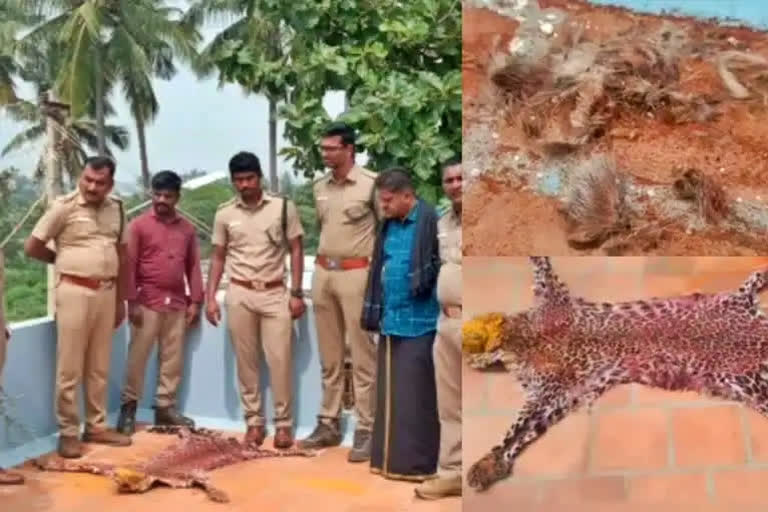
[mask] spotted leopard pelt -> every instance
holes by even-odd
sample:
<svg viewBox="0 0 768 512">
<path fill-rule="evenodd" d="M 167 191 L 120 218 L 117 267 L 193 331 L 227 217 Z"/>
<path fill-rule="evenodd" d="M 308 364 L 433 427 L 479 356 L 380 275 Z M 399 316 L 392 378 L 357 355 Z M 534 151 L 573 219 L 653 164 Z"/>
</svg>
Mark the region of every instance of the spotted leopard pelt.
<svg viewBox="0 0 768 512">
<path fill-rule="evenodd" d="M 524 449 L 577 408 L 591 405 L 606 391 L 620 384 L 636 383 L 660 389 L 693 391 L 707 396 L 740 402 L 764 415 L 768 415 L 768 318 L 759 308 L 758 294 L 767 284 L 765 271 L 752 273 L 737 290 L 713 294 L 696 293 L 682 296 L 616 303 L 596 303 L 573 297 L 554 272 L 548 257 L 531 257 L 534 270 L 534 307 L 516 314 L 477 315 L 473 321 L 484 318 L 502 318 L 497 351 L 470 356 L 470 364 L 477 369 L 500 364 L 516 375 L 525 392 L 525 401 L 501 443 L 470 467 L 466 480 L 471 487 L 482 490 L 511 474 L 514 462 Z"/>
<path fill-rule="evenodd" d="M 143 493 L 158 485 L 165 485 L 174 488 L 191 488 L 195 487 L 203 489 L 211 500 L 224 503 L 230 501 L 225 492 L 215 487 L 210 483 L 209 472 L 222 467 L 250 460 L 270 457 L 311 456 L 317 455 L 315 451 L 298 449 L 276 450 L 261 449 L 255 446 L 248 446 L 231 437 L 225 437 L 219 433 L 207 429 L 178 427 L 150 427 L 147 432 L 178 435 L 181 440 L 165 448 L 141 464 L 125 466 L 60 458 L 56 456 L 36 459 L 35 464 L 40 470 L 53 471 L 91 473 L 110 477 L 117 485 L 118 491 L 122 493 Z"/>
</svg>

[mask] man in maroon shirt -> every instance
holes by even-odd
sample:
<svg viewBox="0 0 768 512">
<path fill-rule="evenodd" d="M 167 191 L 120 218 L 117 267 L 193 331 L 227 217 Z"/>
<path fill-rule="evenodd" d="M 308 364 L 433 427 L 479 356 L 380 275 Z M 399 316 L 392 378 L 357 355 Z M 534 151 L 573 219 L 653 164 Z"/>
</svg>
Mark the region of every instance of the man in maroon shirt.
<svg viewBox="0 0 768 512">
<path fill-rule="evenodd" d="M 180 414 L 176 409 L 176 394 L 183 370 L 184 344 L 186 328 L 197 322 L 204 296 L 198 243 L 194 226 L 177 214 L 175 207 L 179 199 L 182 179 L 173 171 L 161 171 L 152 178 L 152 209 L 133 220 L 129 226 L 128 248 L 127 296 L 131 329 L 131 338 L 124 385 L 121 398 L 122 403 L 118 426 L 119 432 L 129 435 L 134 432 L 137 401 L 141 398 L 147 361 L 155 342 L 159 340 L 159 374 L 155 399 L 155 425 L 194 425 L 194 421 Z M 189 297 L 186 293 L 185 276 L 189 286 Z"/>
</svg>

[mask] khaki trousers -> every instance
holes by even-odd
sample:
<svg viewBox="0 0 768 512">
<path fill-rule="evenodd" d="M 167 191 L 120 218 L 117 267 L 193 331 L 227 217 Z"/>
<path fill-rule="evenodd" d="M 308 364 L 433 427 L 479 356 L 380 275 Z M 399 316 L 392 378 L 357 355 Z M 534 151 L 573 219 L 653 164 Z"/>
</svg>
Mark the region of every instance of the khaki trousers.
<svg viewBox="0 0 768 512">
<path fill-rule="evenodd" d="M 57 334 L 56 415 L 61 436 L 78 436 L 80 428 L 80 422 L 76 390 L 82 379 L 84 389 L 86 420 L 86 431 L 94 432 L 106 429 L 107 381 L 110 364 L 116 305 L 116 291 L 114 287 L 104 287 L 94 290 L 59 279 L 55 294 Z"/>
<path fill-rule="evenodd" d="M 269 370 L 275 410 L 275 427 L 293 427 L 293 408 L 292 385 L 293 374 L 292 347 L 292 322 L 288 304 L 289 298 L 286 290 L 282 288 L 260 291 L 247 289 L 235 284 L 229 284 L 226 296 L 227 315 L 231 341 L 236 359 L 239 386 L 246 422 L 249 427 L 266 425 L 260 388 L 260 372 L 261 354 L 263 350 Z"/>
<path fill-rule="evenodd" d="M 438 472 L 440 476 L 447 477 L 461 475 L 461 445 L 462 426 L 461 387 L 462 372 L 461 363 L 461 318 L 450 318 L 441 313 L 438 323 L 438 330 L 433 350 L 437 391 L 438 412 L 440 423 L 440 448 Z"/>
<path fill-rule="evenodd" d="M 139 328 L 131 324 L 131 336 L 125 380 L 121 398 L 122 403 L 139 400 L 143 393 L 146 365 L 151 351 L 157 340 L 158 344 L 158 375 L 155 398 L 155 405 L 162 408 L 175 406 L 177 391 L 181 380 L 184 354 L 184 339 L 186 327 L 186 318 L 185 311 L 158 312 L 140 305 L 143 323 Z"/>
<path fill-rule="evenodd" d="M 353 370 L 353 381 L 358 430 L 372 431 L 375 406 L 376 349 L 367 332 L 361 328 L 360 322 L 368 274 L 368 269 L 337 270 L 329 271 L 317 265 L 313 274 L 312 295 L 322 372 L 322 383 L 323 397 L 319 416 L 321 420 L 339 419 L 341 413 L 344 388 L 343 373 L 346 342 L 349 344 Z"/>
</svg>

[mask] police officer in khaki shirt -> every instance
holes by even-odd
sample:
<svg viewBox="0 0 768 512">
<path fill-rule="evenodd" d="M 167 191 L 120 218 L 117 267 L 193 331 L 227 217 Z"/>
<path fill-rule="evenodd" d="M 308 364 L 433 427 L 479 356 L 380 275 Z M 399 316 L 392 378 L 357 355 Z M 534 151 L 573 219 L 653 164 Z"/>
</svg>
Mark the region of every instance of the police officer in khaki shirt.
<svg viewBox="0 0 768 512">
<path fill-rule="evenodd" d="M 131 438 L 106 428 L 107 377 L 109 371 L 113 333 L 125 317 L 122 263 L 124 259 L 126 239 L 124 230 L 125 218 L 121 201 L 108 195 L 114 184 L 115 164 L 108 157 L 92 157 L 87 159 L 76 191 L 55 200 L 38 222 L 25 244 L 25 252 L 29 257 L 55 265 L 56 276 L 55 295 L 57 334 L 56 411 L 60 434 L 58 449 L 60 455 L 69 458 L 81 457 L 82 449 L 78 438 L 80 423 L 76 387 L 82 380 L 84 385 L 86 423 L 82 441 L 120 446 L 130 446 Z M 55 242 L 56 251 L 49 250 L 46 245 L 50 240 Z"/>
<path fill-rule="evenodd" d="M 348 457 L 349 462 L 364 462 L 370 459 L 370 439 L 373 422 L 375 389 L 375 347 L 368 335 L 361 327 L 360 322 L 379 209 L 374 198 L 375 173 L 354 164 L 355 134 L 352 128 L 342 123 L 333 123 L 323 134 L 321 147 L 324 163 L 332 170 L 314 183 L 314 198 L 320 230 L 319 244 L 312 284 L 312 296 L 321 362 L 323 398 L 317 426 L 310 436 L 300 442 L 301 447 L 316 448 L 335 446 L 341 443 L 340 420 L 344 384 L 343 375 L 346 342 L 348 342 L 352 361 L 357 422 L 353 445 Z"/>
<path fill-rule="evenodd" d="M 264 193 L 262 189 L 262 172 L 259 159 L 252 153 L 240 152 L 229 161 L 230 175 L 239 196 L 221 205 L 215 215 L 212 241 L 213 249 L 207 287 L 206 319 L 217 326 L 222 316 L 215 296 L 225 267 L 230 280 L 225 297 L 230 335 L 236 359 L 239 385 L 247 429 L 244 442 L 260 446 L 267 437 L 259 374 L 261 352 L 263 348 L 270 373 L 274 401 L 276 430 L 274 441 L 275 448 L 287 448 L 293 445 L 293 425 L 294 421 L 292 387 L 293 373 L 292 340 L 292 321 L 305 313 L 305 305 L 302 293 L 303 261 L 302 240 L 304 233 L 294 202 Z M 285 284 L 285 256 L 289 249 L 291 265 L 291 289 L 289 294 Z"/>
<path fill-rule="evenodd" d="M 4 292 L 5 288 L 4 277 L 4 255 L 0 247 L 0 376 L 1 378 L 6 356 L 7 344 L 10 338 L 10 334 L 5 320 L 4 309 Z M 21 484 L 25 481 L 24 477 L 20 474 L 4 470 L 0 467 L 0 485 L 6 485 Z M 2 383 L 2 379 L 0 379 L 0 388 Z"/>
<path fill-rule="evenodd" d="M 442 181 L 444 192 L 451 202 L 451 206 L 438 221 L 438 234 L 440 246 L 441 267 L 437 285 L 437 293 L 442 309 L 438 322 L 437 335 L 433 350 L 439 414 L 441 430 L 438 478 L 426 481 L 416 489 L 416 495 L 425 499 L 434 499 L 461 494 L 461 413 L 461 326 L 462 304 L 462 228 L 461 223 L 462 201 L 462 170 L 460 159 L 452 159 L 443 165 Z"/>
</svg>

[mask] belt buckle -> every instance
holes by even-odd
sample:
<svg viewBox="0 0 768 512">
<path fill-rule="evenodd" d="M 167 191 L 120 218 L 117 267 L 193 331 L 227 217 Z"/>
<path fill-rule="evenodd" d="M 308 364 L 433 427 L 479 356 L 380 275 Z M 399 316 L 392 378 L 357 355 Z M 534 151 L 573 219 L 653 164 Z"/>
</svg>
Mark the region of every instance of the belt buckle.
<svg viewBox="0 0 768 512">
<path fill-rule="evenodd" d="M 251 282 L 253 289 L 258 291 L 262 291 L 266 290 L 266 284 L 260 281 L 255 281 L 255 280 Z"/>
<path fill-rule="evenodd" d="M 336 258 L 326 258 L 328 264 L 328 268 L 331 270 L 337 270 L 341 267 L 340 260 Z"/>
</svg>

